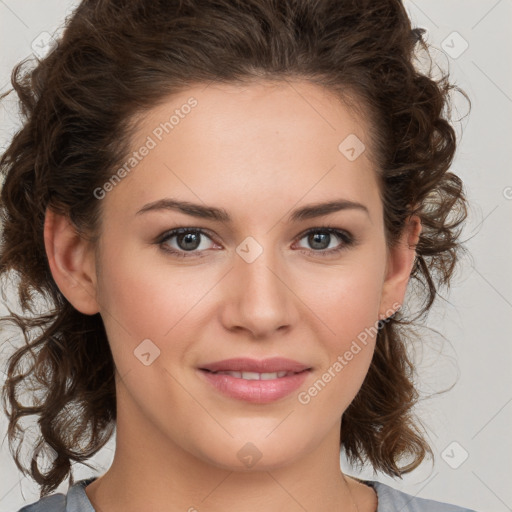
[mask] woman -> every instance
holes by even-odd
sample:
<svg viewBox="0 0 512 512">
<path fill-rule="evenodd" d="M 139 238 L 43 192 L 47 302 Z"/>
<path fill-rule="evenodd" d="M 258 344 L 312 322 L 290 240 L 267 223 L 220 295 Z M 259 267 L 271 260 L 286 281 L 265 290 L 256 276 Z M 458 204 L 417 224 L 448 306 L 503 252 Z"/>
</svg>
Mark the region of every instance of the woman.
<svg viewBox="0 0 512 512">
<path fill-rule="evenodd" d="M 43 473 L 35 461 L 27 471 L 15 455 L 17 466 L 41 485 L 41 499 L 23 511 L 239 510 L 460 511 L 468 509 L 412 497 L 381 483 L 345 476 L 339 466 L 340 447 L 353 464 L 368 462 L 377 470 L 397 477 L 415 469 L 431 452 L 412 410 L 418 395 L 412 382 L 414 368 L 406 352 L 413 319 L 401 310 L 411 277 L 424 286 L 415 290 L 427 313 L 440 286 L 449 283 L 461 247 L 458 236 L 467 211 L 461 180 L 448 170 L 456 148 L 454 129 L 443 115 L 452 86 L 445 77 L 437 81 L 414 68 L 414 49 L 426 46 L 399 1 L 232 0 L 163 2 L 102 0 L 82 2 L 71 17 L 59 45 L 29 73 L 18 65 L 13 85 L 25 109 L 26 121 L 0 162 L 5 181 L 2 191 L 3 237 L 0 273 L 19 272 L 18 296 L 25 311 L 35 313 L 35 290 L 51 301 L 45 312 L 25 317 L 13 314 L 7 319 L 26 331 L 37 327 L 41 331 L 10 357 L 3 399 L 9 419 L 9 443 L 14 444 L 23 415 L 37 414 L 42 436 L 33 453 L 50 448 L 55 458 Z M 70 462 L 85 462 L 107 442 L 116 427 L 116 453 L 106 474 L 74 483 Z M 19 391 L 35 381 L 43 392 L 29 405 L 18 402 Z M 67 493 L 51 494 L 69 473 L 71 486 Z"/>
</svg>

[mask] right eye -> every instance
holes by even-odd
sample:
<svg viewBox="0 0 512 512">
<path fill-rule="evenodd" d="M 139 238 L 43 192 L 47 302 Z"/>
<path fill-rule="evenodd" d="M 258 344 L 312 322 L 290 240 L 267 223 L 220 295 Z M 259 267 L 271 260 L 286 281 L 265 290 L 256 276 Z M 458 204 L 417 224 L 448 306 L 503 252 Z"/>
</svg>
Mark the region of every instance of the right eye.
<svg viewBox="0 0 512 512">
<path fill-rule="evenodd" d="M 205 256 L 201 253 L 208 249 L 204 247 L 200 251 L 201 243 L 201 237 L 206 237 L 211 239 L 204 230 L 197 228 L 177 228 L 166 232 L 160 237 L 158 243 L 162 248 L 164 250 L 179 257 L 200 257 Z M 175 238 L 177 247 L 170 247 L 168 241 Z"/>
</svg>

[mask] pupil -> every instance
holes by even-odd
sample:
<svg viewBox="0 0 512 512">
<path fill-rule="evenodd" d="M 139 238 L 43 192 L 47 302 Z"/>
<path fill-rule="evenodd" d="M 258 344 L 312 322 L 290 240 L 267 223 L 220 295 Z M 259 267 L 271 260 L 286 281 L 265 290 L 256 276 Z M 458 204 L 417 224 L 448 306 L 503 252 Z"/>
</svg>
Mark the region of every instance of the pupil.
<svg viewBox="0 0 512 512">
<path fill-rule="evenodd" d="M 185 243 L 183 249 L 187 250 L 191 250 L 196 249 L 198 244 L 199 238 L 199 234 L 195 233 L 188 233 L 184 235 L 181 235 L 181 240 L 185 240 Z M 192 246 L 187 245 L 191 242 Z"/>
<path fill-rule="evenodd" d="M 320 234 L 316 233 L 316 234 L 311 235 L 311 237 L 313 241 L 311 245 L 315 248 L 318 249 L 324 249 L 328 246 L 328 242 L 326 247 L 318 247 L 317 244 L 318 243 L 322 246 L 321 239 L 324 238 L 324 243 L 327 238 L 330 235 L 326 233 Z"/>
</svg>

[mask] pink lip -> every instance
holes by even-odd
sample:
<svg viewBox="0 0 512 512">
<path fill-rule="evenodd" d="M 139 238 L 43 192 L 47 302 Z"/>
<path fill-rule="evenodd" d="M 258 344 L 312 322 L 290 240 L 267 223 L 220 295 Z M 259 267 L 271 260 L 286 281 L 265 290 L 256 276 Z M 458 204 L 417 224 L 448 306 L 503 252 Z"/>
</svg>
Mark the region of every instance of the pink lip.
<svg viewBox="0 0 512 512">
<path fill-rule="evenodd" d="M 241 378 L 233 377 L 229 375 L 212 373 L 205 370 L 199 370 L 199 373 L 220 392 L 232 398 L 255 403 L 268 403 L 283 398 L 299 388 L 309 374 L 308 370 L 288 376 L 269 380 L 248 380 Z"/>
<path fill-rule="evenodd" d="M 243 358 L 227 359 L 204 365 L 199 368 L 199 372 L 207 382 L 225 395 L 238 400 L 261 404 L 275 401 L 288 395 L 297 389 L 304 381 L 308 375 L 311 368 L 296 361 L 279 357 L 261 360 Z M 212 373 L 223 371 L 269 373 L 284 371 L 290 372 L 295 374 L 268 380 L 249 380 L 222 374 Z"/>
<path fill-rule="evenodd" d="M 205 365 L 199 368 L 199 372 L 208 383 L 212 385 L 219 391 L 229 397 L 254 403 L 268 403 L 287 396 L 301 386 L 309 374 L 310 368 L 296 361 L 282 358 L 272 358 L 261 361 L 244 358 L 236 358 Z M 248 380 L 227 375 L 212 373 L 219 371 L 232 371 L 266 373 L 272 373 L 281 371 L 294 372 L 294 375 L 268 380 Z"/>
</svg>

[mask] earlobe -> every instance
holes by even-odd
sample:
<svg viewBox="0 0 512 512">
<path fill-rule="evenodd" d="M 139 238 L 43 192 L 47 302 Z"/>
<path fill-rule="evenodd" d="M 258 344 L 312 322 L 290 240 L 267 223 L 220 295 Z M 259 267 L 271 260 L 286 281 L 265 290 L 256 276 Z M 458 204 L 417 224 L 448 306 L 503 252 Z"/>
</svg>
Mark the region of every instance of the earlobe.
<svg viewBox="0 0 512 512">
<path fill-rule="evenodd" d="M 76 309 L 84 314 L 91 315 L 100 311 L 96 299 L 96 278 L 94 254 L 90 242 L 80 236 L 68 216 L 59 214 L 48 208 L 46 211 L 44 227 L 44 242 L 50 268 L 53 277 L 61 292 Z"/>
<path fill-rule="evenodd" d="M 379 314 L 379 319 L 385 319 L 392 315 L 397 309 L 396 304 L 402 305 L 405 297 L 407 286 L 416 256 L 416 248 L 422 228 L 421 219 L 416 215 L 409 218 L 403 231 L 401 238 L 394 248 L 389 249 L 385 280 L 383 284 Z"/>
</svg>

